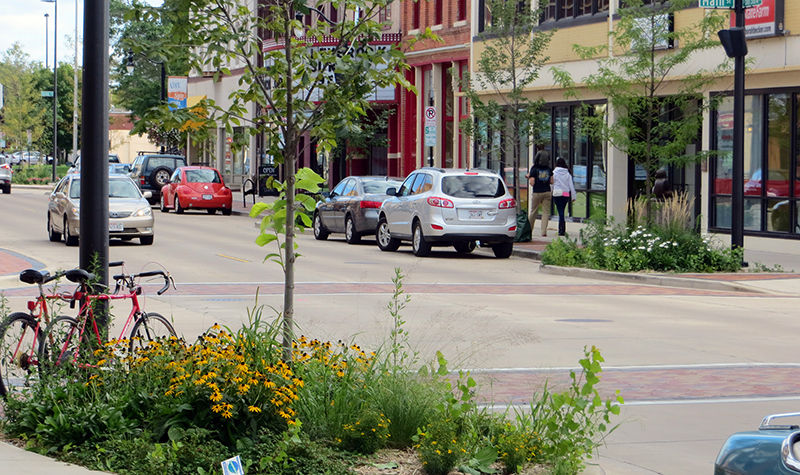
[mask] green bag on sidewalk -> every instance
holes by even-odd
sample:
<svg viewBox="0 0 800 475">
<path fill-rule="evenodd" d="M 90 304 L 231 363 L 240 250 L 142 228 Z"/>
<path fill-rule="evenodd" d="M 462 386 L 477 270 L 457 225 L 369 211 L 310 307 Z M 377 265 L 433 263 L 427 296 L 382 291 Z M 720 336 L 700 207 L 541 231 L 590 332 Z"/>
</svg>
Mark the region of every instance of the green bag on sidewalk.
<svg viewBox="0 0 800 475">
<path fill-rule="evenodd" d="M 531 228 L 527 213 L 524 211 L 520 211 L 517 215 L 517 226 L 515 238 L 514 242 L 530 242 L 532 239 L 532 228 Z"/>
</svg>

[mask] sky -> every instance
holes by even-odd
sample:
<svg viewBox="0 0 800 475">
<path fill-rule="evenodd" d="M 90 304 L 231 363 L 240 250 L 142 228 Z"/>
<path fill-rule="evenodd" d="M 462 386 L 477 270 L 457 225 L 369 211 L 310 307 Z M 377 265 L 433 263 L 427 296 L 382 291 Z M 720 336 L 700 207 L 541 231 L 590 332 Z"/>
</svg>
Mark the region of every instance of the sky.
<svg viewBox="0 0 800 475">
<path fill-rule="evenodd" d="M 54 3 L 48 3 L 38 0 L 0 0 L 0 54 L 4 53 L 16 42 L 21 43 L 23 51 L 29 55 L 31 60 L 45 63 L 46 53 L 50 68 L 53 63 Z M 70 47 L 68 38 L 74 38 L 76 25 L 76 4 L 80 15 L 78 19 L 78 36 L 82 38 L 84 0 L 58 0 L 58 43 L 57 52 L 59 61 L 72 63 L 74 56 L 74 46 Z M 145 0 L 152 5 L 160 5 L 163 0 Z M 47 33 L 49 45 L 45 46 L 45 39 Z M 46 25 L 45 13 L 49 13 L 49 18 Z M 82 62 L 81 51 L 79 51 L 79 62 Z"/>
</svg>

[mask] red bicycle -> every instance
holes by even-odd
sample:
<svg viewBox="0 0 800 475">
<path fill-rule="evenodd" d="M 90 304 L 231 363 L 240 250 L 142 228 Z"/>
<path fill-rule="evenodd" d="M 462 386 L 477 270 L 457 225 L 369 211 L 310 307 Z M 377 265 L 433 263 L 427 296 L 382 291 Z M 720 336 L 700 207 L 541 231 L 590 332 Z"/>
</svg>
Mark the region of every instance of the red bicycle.
<svg viewBox="0 0 800 475">
<path fill-rule="evenodd" d="M 116 300 L 130 300 L 132 308 L 120 332 L 119 340 L 127 336 L 129 340 L 129 349 L 132 353 L 137 348 L 144 347 L 149 342 L 177 336 L 171 323 L 163 315 L 153 312 L 145 312 L 140 305 L 139 297 L 144 292 L 138 281 L 142 278 L 161 276 L 164 280 L 164 286 L 156 294 L 161 295 L 174 285 L 174 281 L 168 273 L 159 270 L 143 272 L 138 274 L 125 274 L 115 275 L 116 287 L 114 293 L 90 293 L 84 288 L 76 292 L 75 299 L 82 302 L 77 318 L 66 316 L 58 316 L 47 326 L 44 335 L 50 344 L 50 348 L 40 344 L 39 360 L 48 362 L 49 366 L 57 366 L 70 362 L 80 367 L 93 365 L 81 360 L 81 344 L 88 344 L 102 349 L 104 342 L 97 321 L 94 303 L 99 302 L 110 302 Z"/>
<path fill-rule="evenodd" d="M 38 285 L 39 293 L 37 299 L 27 302 L 29 312 L 13 312 L 0 325 L 0 396 L 5 396 L 12 387 L 25 385 L 38 378 L 39 356 L 48 351 L 49 345 L 45 345 L 44 330 L 51 322 L 51 318 L 49 306 L 59 301 L 72 302 L 85 283 L 94 279 L 94 275 L 81 269 L 74 269 L 66 271 L 59 271 L 52 275 L 47 271 L 38 271 L 31 268 L 20 272 L 20 280 L 25 283 Z M 80 284 L 75 292 L 58 292 L 56 287 L 49 293 L 45 292 L 44 285 L 65 276 L 69 281 Z"/>
</svg>

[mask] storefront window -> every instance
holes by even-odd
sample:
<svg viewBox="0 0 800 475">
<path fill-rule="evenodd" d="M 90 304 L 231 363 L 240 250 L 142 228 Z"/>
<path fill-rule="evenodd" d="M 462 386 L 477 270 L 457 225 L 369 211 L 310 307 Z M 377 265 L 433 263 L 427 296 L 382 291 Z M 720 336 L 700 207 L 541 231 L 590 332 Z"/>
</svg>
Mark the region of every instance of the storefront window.
<svg viewBox="0 0 800 475">
<path fill-rule="evenodd" d="M 745 99 L 744 164 L 744 176 L 743 191 L 745 198 L 743 205 L 744 230 L 755 233 L 788 233 L 800 235 L 798 202 L 798 159 L 792 155 L 799 149 L 800 126 L 791 123 L 798 118 L 798 93 L 781 92 L 773 94 L 748 95 Z M 733 99 L 727 96 L 717 111 L 714 136 L 718 155 L 713 161 L 711 206 L 713 211 L 712 228 L 730 230 L 731 218 L 732 170 L 733 128 Z"/>
</svg>

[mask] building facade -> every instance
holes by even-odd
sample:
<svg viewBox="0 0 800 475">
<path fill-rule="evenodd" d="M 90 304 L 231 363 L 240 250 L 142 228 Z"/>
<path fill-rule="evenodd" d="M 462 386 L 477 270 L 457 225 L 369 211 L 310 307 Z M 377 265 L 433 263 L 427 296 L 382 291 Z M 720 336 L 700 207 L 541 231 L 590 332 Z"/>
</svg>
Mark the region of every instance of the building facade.
<svg viewBox="0 0 800 475">
<path fill-rule="evenodd" d="M 749 57 L 753 62 L 746 76 L 745 147 L 744 203 L 745 247 L 752 250 L 764 249 L 800 252 L 800 57 L 790 53 L 800 46 L 800 3 L 781 0 L 763 0 L 761 6 L 746 10 Z M 571 206 L 569 227 L 574 233 L 586 218 L 595 214 L 613 217 L 617 223 L 626 221 L 629 200 L 642 192 L 645 171 L 632 163 L 627 155 L 605 143 L 596 143 L 583 131 L 580 111 L 605 115 L 609 122 L 620 116 L 603 98 L 582 85 L 582 80 L 597 70 L 597 59 L 583 60 L 573 51 L 573 45 L 594 46 L 610 44 L 609 33 L 616 26 L 621 0 L 542 0 L 544 13 L 538 28 L 555 31 L 545 56 L 550 58 L 544 70 L 556 67 L 568 71 L 576 83 L 579 100 L 567 96 L 551 74 L 543 73 L 526 92 L 531 99 L 544 99 L 550 120 L 543 147 L 551 151 L 552 156 L 566 158 L 574 177 L 578 200 Z M 732 112 L 733 73 L 719 77 L 703 94 L 706 99 L 720 95 L 724 96 L 720 107 L 705 114 L 701 134 L 686 152 L 687 156 L 701 151 L 715 151 L 713 158 L 684 166 L 669 166 L 668 171 L 673 187 L 695 199 L 695 212 L 703 232 L 718 234 L 723 241 L 729 242 L 731 219 Z M 688 75 L 721 63 L 727 58 L 721 46 L 697 54 L 666 78 L 665 96 L 677 93 L 682 80 Z M 472 66 L 476 70 L 476 59 L 484 47 L 478 36 L 489 16 L 483 0 L 474 0 Z M 708 12 L 694 5 L 667 19 L 675 29 L 695 24 Z M 676 44 L 665 46 L 664 55 L 681 46 Z"/>
</svg>

